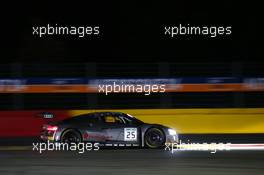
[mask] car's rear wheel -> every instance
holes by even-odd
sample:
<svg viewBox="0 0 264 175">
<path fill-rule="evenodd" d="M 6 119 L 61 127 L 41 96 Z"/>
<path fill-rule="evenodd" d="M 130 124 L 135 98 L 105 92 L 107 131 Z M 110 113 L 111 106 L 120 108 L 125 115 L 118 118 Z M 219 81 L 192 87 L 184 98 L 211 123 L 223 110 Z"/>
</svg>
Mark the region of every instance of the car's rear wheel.
<svg viewBox="0 0 264 175">
<path fill-rule="evenodd" d="M 69 129 L 64 132 L 63 133 L 61 137 L 61 141 L 65 143 L 78 143 L 82 141 L 81 134 L 77 131 L 73 129 Z"/>
<path fill-rule="evenodd" d="M 164 133 L 161 129 L 157 128 L 151 128 L 147 130 L 145 134 L 145 145 L 150 148 L 161 148 L 165 143 L 166 137 Z"/>
</svg>

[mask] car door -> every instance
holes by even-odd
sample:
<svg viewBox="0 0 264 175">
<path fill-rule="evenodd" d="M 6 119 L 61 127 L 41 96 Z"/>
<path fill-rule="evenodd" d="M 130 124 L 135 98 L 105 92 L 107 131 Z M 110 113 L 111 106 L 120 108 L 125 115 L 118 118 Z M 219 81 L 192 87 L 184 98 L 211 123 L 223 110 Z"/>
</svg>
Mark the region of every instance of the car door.
<svg viewBox="0 0 264 175">
<path fill-rule="evenodd" d="M 103 129 L 107 136 L 107 137 L 106 141 L 115 143 L 116 142 L 120 143 L 124 141 L 124 130 L 125 124 L 124 122 L 119 116 L 111 114 L 107 114 L 103 116 Z"/>
<path fill-rule="evenodd" d="M 81 121 L 80 125 L 82 129 L 83 140 L 85 141 L 98 142 L 105 142 L 106 138 L 106 134 L 103 129 L 102 127 L 101 118 L 98 116 L 94 115 L 91 115 L 84 117 Z"/>
<path fill-rule="evenodd" d="M 107 134 L 108 139 L 106 139 L 110 142 L 117 143 L 137 143 L 139 142 L 140 132 L 138 127 L 134 124 L 125 119 L 123 115 L 117 114 L 108 115 L 104 116 L 104 120 L 105 126 L 104 124 L 104 129 Z"/>
<path fill-rule="evenodd" d="M 124 141 L 128 143 L 138 143 L 140 142 L 141 134 L 141 128 L 140 128 L 138 123 L 132 120 L 132 118 L 130 118 L 126 115 L 124 115 L 120 118 L 122 118 L 126 124 L 124 128 Z"/>
</svg>

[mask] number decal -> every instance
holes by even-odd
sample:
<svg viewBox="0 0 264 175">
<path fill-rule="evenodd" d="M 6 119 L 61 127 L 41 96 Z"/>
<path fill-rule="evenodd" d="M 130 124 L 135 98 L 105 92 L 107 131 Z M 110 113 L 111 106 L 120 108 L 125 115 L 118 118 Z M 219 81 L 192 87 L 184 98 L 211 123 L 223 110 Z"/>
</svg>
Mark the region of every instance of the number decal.
<svg viewBox="0 0 264 175">
<path fill-rule="evenodd" d="M 124 140 L 127 141 L 136 141 L 137 139 L 137 128 L 124 128 Z"/>
</svg>

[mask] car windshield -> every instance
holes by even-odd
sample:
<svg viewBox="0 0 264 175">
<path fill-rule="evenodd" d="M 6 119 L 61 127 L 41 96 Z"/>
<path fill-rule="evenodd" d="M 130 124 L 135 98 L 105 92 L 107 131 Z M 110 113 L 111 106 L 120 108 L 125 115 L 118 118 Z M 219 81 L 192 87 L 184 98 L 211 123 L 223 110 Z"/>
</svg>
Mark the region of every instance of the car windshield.
<svg viewBox="0 0 264 175">
<path fill-rule="evenodd" d="M 98 116 L 97 116 L 93 114 L 84 114 L 82 115 L 77 116 L 70 118 L 66 119 L 61 122 L 65 123 L 99 123 L 99 119 Z"/>
<path fill-rule="evenodd" d="M 136 124 L 141 124 L 145 123 L 140 120 L 134 117 L 129 114 L 125 114 L 127 115 L 122 118 L 127 122 L 125 123 Z"/>
</svg>

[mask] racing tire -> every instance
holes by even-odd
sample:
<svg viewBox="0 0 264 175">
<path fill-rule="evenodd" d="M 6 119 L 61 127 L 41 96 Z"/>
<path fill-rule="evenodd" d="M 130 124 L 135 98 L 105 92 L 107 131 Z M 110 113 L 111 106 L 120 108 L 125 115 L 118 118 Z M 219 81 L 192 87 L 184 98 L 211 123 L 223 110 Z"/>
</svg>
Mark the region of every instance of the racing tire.
<svg viewBox="0 0 264 175">
<path fill-rule="evenodd" d="M 64 131 L 61 137 L 61 142 L 68 143 L 78 143 L 82 141 L 82 139 L 81 134 L 77 131 L 73 129 L 69 129 L 65 131 Z"/>
<path fill-rule="evenodd" d="M 157 128 L 151 128 L 147 130 L 145 134 L 144 139 L 145 145 L 149 148 L 155 149 L 163 147 L 165 143 L 166 139 L 166 137 L 164 133 L 161 129 Z"/>
</svg>

